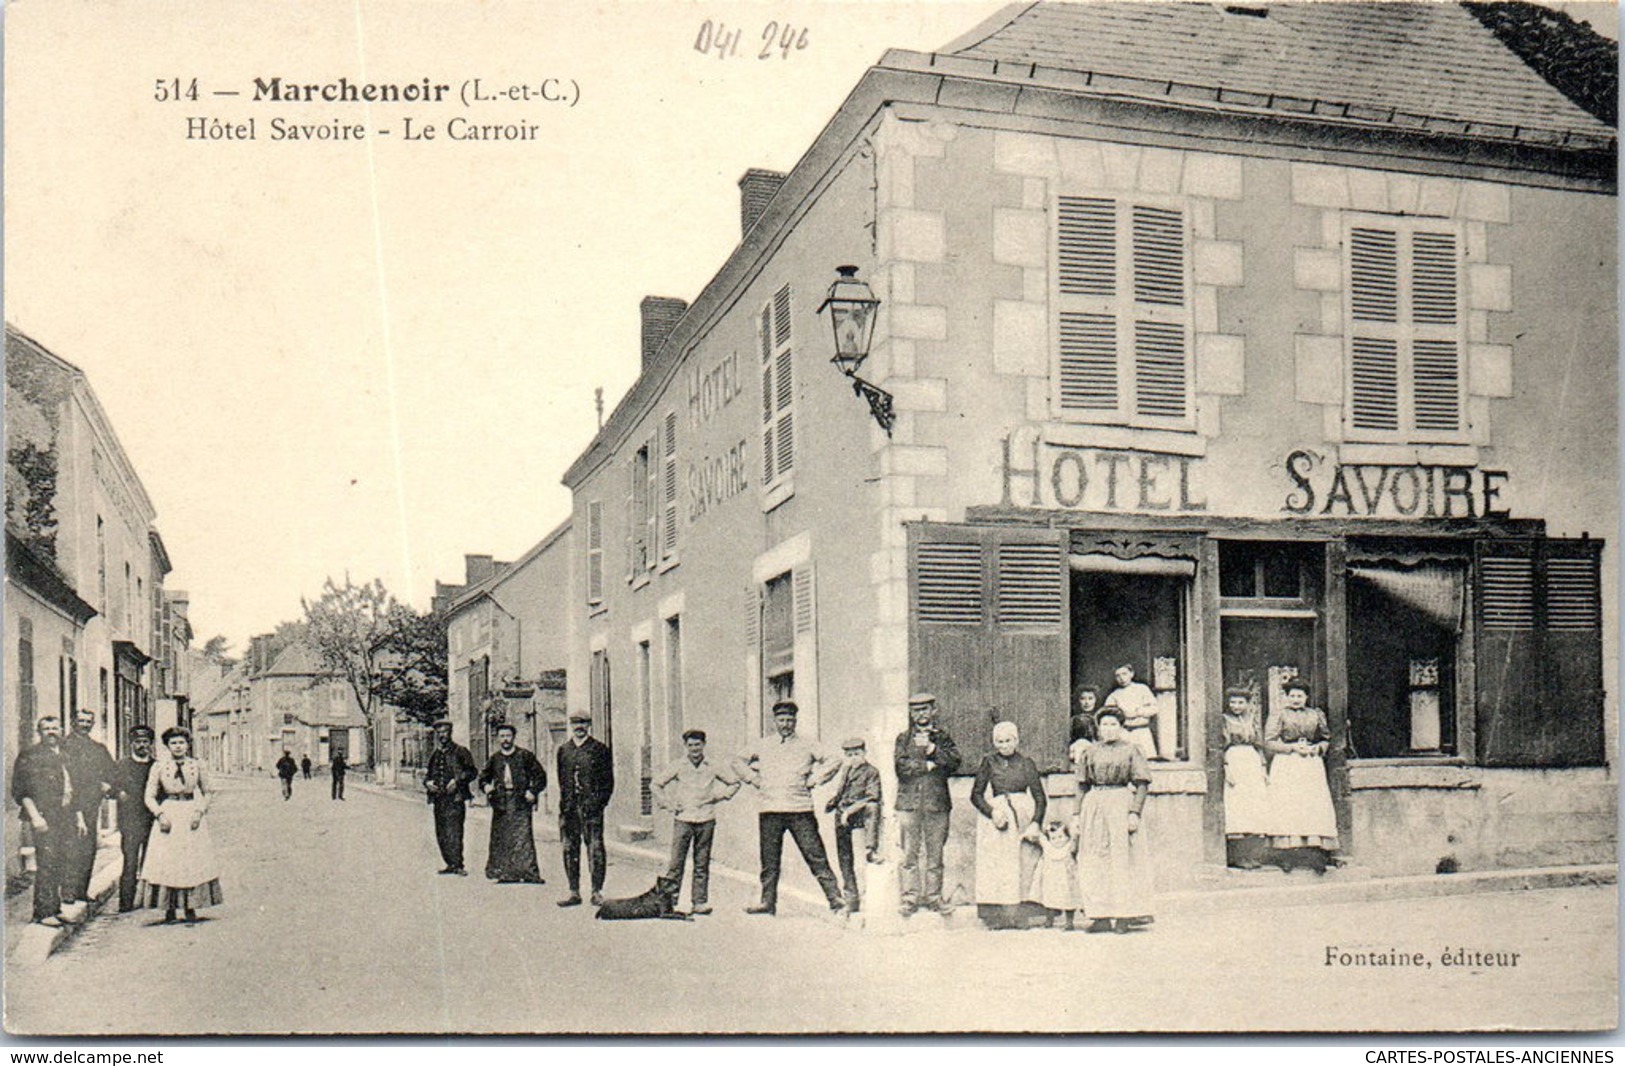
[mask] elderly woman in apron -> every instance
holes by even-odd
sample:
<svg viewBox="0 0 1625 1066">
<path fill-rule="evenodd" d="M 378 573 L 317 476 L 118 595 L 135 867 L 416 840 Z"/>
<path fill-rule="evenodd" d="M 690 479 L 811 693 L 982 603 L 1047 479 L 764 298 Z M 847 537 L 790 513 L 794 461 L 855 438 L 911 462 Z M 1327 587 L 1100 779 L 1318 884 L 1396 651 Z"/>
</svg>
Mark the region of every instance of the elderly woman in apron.
<svg viewBox="0 0 1625 1066">
<path fill-rule="evenodd" d="M 205 821 L 211 799 L 201 763 L 191 755 L 191 735 L 185 728 L 169 728 L 161 735 L 169 757 L 156 760 L 148 777 L 144 796 L 146 808 L 155 816 L 141 873 L 142 902 L 149 907 L 164 907 L 164 923 L 174 923 L 177 909 L 183 910 L 187 923 L 196 921 L 196 908 L 218 904 L 223 901 L 218 868 Z"/>
<path fill-rule="evenodd" d="M 1091 921 L 1088 932 L 1126 931 L 1149 921 L 1153 911 L 1150 867 L 1140 823 L 1151 777 L 1148 763 L 1142 751 L 1124 736 L 1122 709 L 1109 705 L 1098 714 L 1098 742 L 1087 751 L 1077 774 L 1081 796 L 1077 835 L 1080 896 L 1084 913 Z"/>
<path fill-rule="evenodd" d="M 1019 753 L 1019 731 L 1014 724 L 1005 720 L 994 727 L 992 736 L 995 750 L 983 757 L 972 788 L 971 801 L 977 812 L 975 890 L 979 917 L 990 929 L 1024 928 L 1042 909 L 1023 902 L 1039 857 L 1037 828 L 1043 825 L 1047 804 L 1042 778 L 1033 759 Z"/>
</svg>

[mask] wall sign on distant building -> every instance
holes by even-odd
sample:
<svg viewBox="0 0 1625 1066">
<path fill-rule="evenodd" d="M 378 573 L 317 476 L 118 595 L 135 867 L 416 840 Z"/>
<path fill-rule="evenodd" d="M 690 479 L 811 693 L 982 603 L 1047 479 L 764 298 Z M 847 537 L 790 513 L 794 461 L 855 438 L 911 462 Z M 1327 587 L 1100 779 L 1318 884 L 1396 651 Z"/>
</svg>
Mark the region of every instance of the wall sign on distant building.
<svg viewBox="0 0 1625 1066">
<path fill-rule="evenodd" d="M 691 367 L 687 374 L 686 386 L 689 425 L 698 428 L 718 413 L 743 391 L 738 369 L 738 358 L 735 352 L 723 358 L 714 366 L 704 372 L 697 366 Z"/>
<path fill-rule="evenodd" d="M 1294 486 L 1283 501 L 1282 510 L 1288 514 L 1375 517 L 1472 518 L 1508 517 L 1511 511 L 1499 502 L 1508 477 L 1507 472 L 1463 466 L 1331 463 L 1320 453 L 1298 449 L 1287 456 L 1283 465 Z"/>
<path fill-rule="evenodd" d="M 702 457 L 687 470 L 688 516 L 690 522 L 696 521 L 712 509 L 748 488 L 747 441 L 741 440 L 722 455 Z"/>
<path fill-rule="evenodd" d="M 1190 456 L 1146 451 L 1082 448 L 1033 441 L 1030 450 L 1015 447 L 1007 436 L 1002 448 L 1003 503 L 1007 505 L 1096 510 L 1149 512 L 1205 512 L 1208 504 L 1192 482 L 1200 460 Z"/>
</svg>

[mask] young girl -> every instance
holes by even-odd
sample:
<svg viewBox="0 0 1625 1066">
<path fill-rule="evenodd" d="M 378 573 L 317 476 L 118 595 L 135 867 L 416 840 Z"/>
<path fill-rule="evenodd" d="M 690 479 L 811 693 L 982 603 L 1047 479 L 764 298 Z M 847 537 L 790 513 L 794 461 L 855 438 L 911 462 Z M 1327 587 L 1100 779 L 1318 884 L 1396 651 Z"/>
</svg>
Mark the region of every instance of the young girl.
<svg viewBox="0 0 1625 1066">
<path fill-rule="evenodd" d="M 1036 868 L 1029 892 L 1029 899 L 1048 910 L 1047 927 L 1053 927 L 1056 917 L 1063 915 L 1065 930 L 1074 930 L 1074 915 L 1078 905 L 1076 842 L 1064 823 L 1058 820 L 1050 820 L 1039 842 L 1042 855 Z"/>
</svg>

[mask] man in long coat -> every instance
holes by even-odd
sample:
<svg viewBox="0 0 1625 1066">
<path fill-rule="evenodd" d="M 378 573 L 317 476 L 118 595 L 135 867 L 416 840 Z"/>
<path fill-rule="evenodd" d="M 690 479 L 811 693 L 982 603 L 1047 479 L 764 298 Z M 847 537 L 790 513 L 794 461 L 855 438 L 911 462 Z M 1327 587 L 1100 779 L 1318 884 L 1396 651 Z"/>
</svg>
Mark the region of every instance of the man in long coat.
<svg viewBox="0 0 1625 1066">
<path fill-rule="evenodd" d="M 516 728 L 505 722 L 497 728 L 498 748 L 491 755 L 478 779 L 493 811 L 486 878 L 503 883 L 545 883 L 540 874 L 535 847 L 532 814 L 540 794 L 546 788 L 547 774 L 533 753 L 515 745 Z"/>
<path fill-rule="evenodd" d="M 429 757 L 425 777 L 425 786 L 429 803 L 433 810 L 436 838 L 445 866 L 438 873 L 466 876 L 464 861 L 464 830 L 467 801 L 471 799 L 469 784 L 477 778 L 477 771 L 469 749 L 453 743 L 453 723 L 448 719 L 441 719 L 434 724 L 435 746 Z"/>
<path fill-rule="evenodd" d="M 569 895 L 558 902 L 561 907 L 580 905 L 580 853 L 584 843 L 588 852 L 591 877 L 591 904 L 601 906 L 607 863 L 604 836 L 604 813 L 614 789 L 613 760 L 609 747 L 590 735 L 591 717 L 580 713 L 569 715 L 571 739 L 558 747 L 556 762 L 560 786 L 560 832 L 566 874 L 570 889 Z"/>
<path fill-rule="evenodd" d="M 36 863 L 32 920 L 52 927 L 64 924 L 58 911 L 73 898 L 63 891 L 68 850 L 74 837 L 88 832 L 82 816 L 73 805 L 72 789 L 63 751 L 60 719 L 48 715 L 37 720 L 38 743 L 19 752 L 10 778 L 12 796 L 20 805 L 22 819 L 31 824 Z"/>
<path fill-rule="evenodd" d="M 90 736 L 96 717 L 91 709 L 81 708 L 74 714 L 73 731 L 62 740 L 62 748 L 73 790 L 73 807 L 82 817 L 88 832 L 74 835 L 69 845 L 64 887 L 65 895 L 71 892 L 72 905 L 63 913 L 71 921 L 77 921 L 88 912 L 90 884 L 98 841 L 99 814 L 102 802 L 114 786 L 114 761 L 106 748 Z"/>
<path fill-rule="evenodd" d="M 138 725 L 130 730 L 131 753 L 115 764 L 114 785 L 123 862 L 119 886 L 120 913 L 130 912 L 135 907 L 137 885 L 154 817 L 145 804 L 145 789 L 153 762 L 154 731 L 148 726 Z"/>
</svg>

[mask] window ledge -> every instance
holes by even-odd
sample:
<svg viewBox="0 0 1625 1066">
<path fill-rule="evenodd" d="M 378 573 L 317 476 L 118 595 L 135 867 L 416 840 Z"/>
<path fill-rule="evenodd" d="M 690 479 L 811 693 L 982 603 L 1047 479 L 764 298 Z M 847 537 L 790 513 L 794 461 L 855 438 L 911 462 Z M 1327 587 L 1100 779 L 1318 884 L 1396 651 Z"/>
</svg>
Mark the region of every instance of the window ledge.
<svg viewBox="0 0 1625 1066">
<path fill-rule="evenodd" d="M 1345 442 L 1339 445 L 1339 461 L 1346 464 L 1397 465 L 1472 466 L 1479 463 L 1479 448 L 1471 444 L 1425 444 Z"/>
<path fill-rule="evenodd" d="M 1427 757 L 1352 761 L 1348 764 L 1349 786 L 1351 790 L 1406 789 L 1475 790 L 1482 786 L 1481 775 L 1477 768 L 1468 766 L 1458 757 L 1443 756 L 1431 760 Z"/>
<path fill-rule="evenodd" d="M 793 475 L 780 481 L 764 491 L 762 498 L 762 511 L 766 513 L 772 511 L 794 495 L 795 487 Z"/>
<path fill-rule="evenodd" d="M 634 591 L 638 590 L 648 585 L 651 580 L 650 572 L 646 570 L 633 575 L 629 580 L 629 586 Z"/>
<path fill-rule="evenodd" d="M 595 618 L 607 614 L 609 609 L 607 603 L 601 603 L 594 605 L 588 604 L 589 618 Z"/>
<path fill-rule="evenodd" d="M 679 555 L 674 553 L 662 560 L 657 569 L 657 573 L 663 574 L 673 569 L 678 566 L 681 560 Z"/>
<path fill-rule="evenodd" d="M 1051 420 L 1043 425 L 1042 438 L 1046 443 L 1059 446 L 1143 451 L 1199 457 L 1206 455 L 1207 440 L 1194 430 L 1174 430 Z"/>
</svg>

